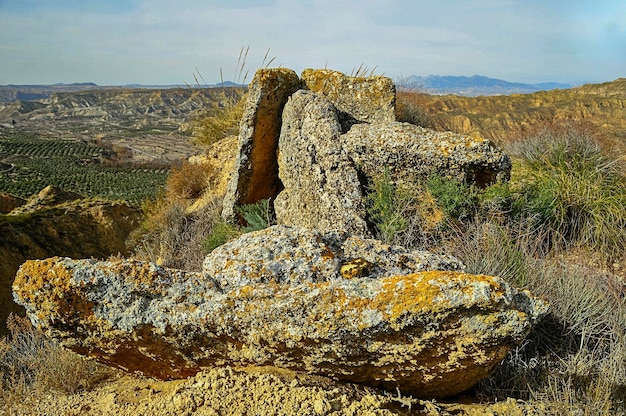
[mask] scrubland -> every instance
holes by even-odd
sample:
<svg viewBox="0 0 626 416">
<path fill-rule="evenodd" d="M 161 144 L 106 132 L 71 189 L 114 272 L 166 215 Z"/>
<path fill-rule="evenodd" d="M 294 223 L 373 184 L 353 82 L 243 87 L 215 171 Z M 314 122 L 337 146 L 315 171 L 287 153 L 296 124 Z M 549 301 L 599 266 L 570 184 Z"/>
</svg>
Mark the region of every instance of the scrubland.
<svg viewBox="0 0 626 416">
<path fill-rule="evenodd" d="M 452 254 L 463 260 L 469 273 L 499 275 L 518 287 L 526 288 L 551 303 L 548 316 L 534 329 L 525 342 L 509 354 L 500 368 L 466 395 L 474 401 L 488 403 L 515 399 L 543 414 L 613 415 L 626 413 L 626 182 L 624 155 L 608 147 L 595 130 L 566 122 L 537 125 L 501 144 L 514 161 L 510 182 L 477 188 L 436 176 L 398 186 L 384 175 L 368 187 L 369 216 L 378 238 L 388 243 Z M 199 270 L 203 257 L 214 248 L 240 234 L 272 224 L 271 203 L 264 202 L 242 208 L 243 226 L 235 226 L 221 221 L 219 198 L 198 211 L 188 209 L 201 194 L 214 171 L 200 164 L 185 164 L 172 170 L 160 198 L 145 204 L 146 221 L 133 240 L 137 257 L 184 269 Z M 12 334 L 0 342 L 0 403 L 8 408 L 26 396 L 52 391 L 60 395 L 72 395 L 120 375 L 72 354 L 49 341 L 20 318 L 13 316 L 8 324 Z M 207 144 L 220 139 L 221 131 L 235 132 L 237 117 L 221 109 L 205 127 Z M 413 101 L 399 96 L 397 119 L 431 127 L 430 116 Z M 420 414 L 417 409 L 402 409 L 407 414 Z M 217 134 L 210 126 L 220 124 Z"/>
</svg>

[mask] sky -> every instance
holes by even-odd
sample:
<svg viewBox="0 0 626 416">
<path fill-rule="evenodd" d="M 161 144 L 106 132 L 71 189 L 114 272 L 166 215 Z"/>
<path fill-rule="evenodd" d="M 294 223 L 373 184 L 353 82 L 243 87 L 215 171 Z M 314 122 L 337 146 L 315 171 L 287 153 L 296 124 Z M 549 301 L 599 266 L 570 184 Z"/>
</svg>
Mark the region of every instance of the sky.
<svg viewBox="0 0 626 416">
<path fill-rule="evenodd" d="M 388 76 L 396 80 L 412 75 L 481 75 L 513 82 L 560 82 L 574 84 L 609 81 L 626 76 L 626 6 L 623 0 L 385 0 L 0 0 L 0 84 L 40 84 L 94 82 L 100 85 L 182 85 L 205 81 L 210 84 L 226 80 L 249 82 L 255 70 L 274 58 L 270 65 L 291 68 L 298 73 L 307 68 L 328 68 L 351 74 L 361 66 L 369 73 Z M 242 72 L 237 68 L 238 57 L 242 48 L 249 48 Z"/>
</svg>

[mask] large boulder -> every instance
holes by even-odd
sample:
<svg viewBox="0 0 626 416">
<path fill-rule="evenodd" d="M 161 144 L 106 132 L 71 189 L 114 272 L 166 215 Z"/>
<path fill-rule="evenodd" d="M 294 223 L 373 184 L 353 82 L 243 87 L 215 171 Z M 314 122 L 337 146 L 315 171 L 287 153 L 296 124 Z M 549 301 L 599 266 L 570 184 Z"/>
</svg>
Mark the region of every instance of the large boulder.
<svg viewBox="0 0 626 416">
<path fill-rule="evenodd" d="M 283 110 L 283 123 L 279 143 L 278 172 L 284 188 L 274 202 L 277 223 L 307 227 L 325 230 L 332 229 L 341 229 L 359 235 L 370 236 L 365 219 L 366 209 L 357 171 L 343 148 L 343 144 L 340 139 L 341 129 L 335 107 L 325 98 L 309 91 L 301 90 L 293 94 Z"/>
<path fill-rule="evenodd" d="M 451 132 L 438 132 L 407 123 L 392 122 L 388 123 L 354 125 L 341 139 L 343 146 L 360 171 L 368 178 L 379 177 L 387 170 L 394 181 L 413 180 L 423 179 L 434 173 L 469 184 L 485 186 L 495 182 L 509 180 L 512 160 L 488 139 L 476 138 Z"/>
<path fill-rule="evenodd" d="M 241 204 L 251 204 L 263 199 L 273 199 L 280 190 L 280 181 L 278 181 L 278 168 L 276 155 L 281 126 L 281 115 L 284 105 L 291 94 L 300 88 L 300 79 L 294 71 L 284 68 L 259 69 L 250 84 L 243 116 L 241 120 L 238 145 L 239 149 L 233 172 L 226 193 L 223 204 L 223 217 L 227 219 L 233 218 L 235 211 L 235 206 Z"/>
<path fill-rule="evenodd" d="M 329 99 L 339 111 L 339 119 L 346 132 L 354 123 L 383 123 L 395 121 L 395 112 L 396 90 L 395 85 L 390 78 L 382 76 L 359 77 L 347 76 L 340 72 L 326 69 L 305 69 L 300 76 L 304 87 Z"/>
<path fill-rule="evenodd" d="M 254 240 L 248 252 L 244 246 L 224 269 L 239 270 L 250 277 L 224 284 L 226 277 L 161 268 L 151 263 L 128 260 L 113 262 L 56 258 L 26 262 L 19 270 L 13 287 L 16 300 L 25 307 L 32 322 L 68 348 L 106 363 L 162 379 L 188 377 L 204 367 L 223 366 L 270 365 L 400 391 L 422 397 L 444 397 L 466 390 L 493 370 L 513 346 L 522 341 L 535 321 L 545 313 L 546 306 L 525 291 L 518 291 L 497 277 L 476 276 L 454 271 L 427 271 L 401 275 L 387 274 L 391 271 L 379 266 L 380 275 L 346 276 L 336 272 L 340 262 L 333 265 L 335 272 L 327 274 L 327 279 L 311 279 L 321 261 L 313 261 L 306 245 L 267 256 Z M 349 242 L 334 234 L 318 238 L 327 240 L 328 252 L 318 248 L 319 256 L 329 258 L 349 244 L 366 247 L 369 243 Z M 257 279 L 259 263 L 278 276 L 298 276 L 285 282 L 274 278 Z"/>
</svg>

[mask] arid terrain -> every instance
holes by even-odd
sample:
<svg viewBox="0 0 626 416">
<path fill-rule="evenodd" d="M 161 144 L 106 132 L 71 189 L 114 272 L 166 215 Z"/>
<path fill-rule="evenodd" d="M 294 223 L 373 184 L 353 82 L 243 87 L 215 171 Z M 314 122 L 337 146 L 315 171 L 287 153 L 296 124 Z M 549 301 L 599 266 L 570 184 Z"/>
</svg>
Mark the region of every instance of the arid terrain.
<svg viewBox="0 0 626 416">
<path fill-rule="evenodd" d="M 382 209 L 393 210 L 393 204 L 401 204 L 400 228 L 395 228 L 385 242 L 442 251 L 462 259 L 471 274 L 495 274 L 551 303 L 547 318 L 531 332 L 525 342 L 512 350 L 494 374 L 468 391 L 442 400 L 421 400 L 402 393 L 269 366 L 207 368 L 187 379 L 166 381 L 94 365 L 48 341 L 19 317 L 8 323 L 12 337 L 0 341 L 0 415 L 301 415 L 461 415 L 624 414 L 626 397 L 625 300 L 623 234 L 614 228 L 624 224 L 624 178 L 619 169 L 626 146 L 626 78 L 609 83 L 521 95 L 483 97 L 439 96 L 399 91 L 396 101 L 404 107 L 402 117 L 441 131 L 452 131 L 491 140 L 505 149 L 546 127 L 557 143 L 564 126 L 574 126 L 575 135 L 584 139 L 571 148 L 587 151 L 600 162 L 581 177 L 556 171 L 562 177 L 574 177 L 572 188 L 584 189 L 588 200 L 579 200 L 564 193 L 547 194 L 555 188 L 551 175 L 540 170 L 545 161 L 533 165 L 516 153 L 510 183 L 483 189 L 432 181 L 417 188 L 393 188 Z M 13 215 L 0 214 L 0 255 L 11 258 L 1 270 L 0 283 L 9 285 L 21 260 L 55 256 L 106 258 L 120 253 L 178 269 L 195 250 L 200 263 L 216 239 L 218 245 L 246 231 L 224 224 L 217 209 L 205 201 L 224 191 L 229 180 L 222 168 L 231 169 L 236 160 L 235 136 L 207 146 L 198 145 L 193 123 L 211 108 L 226 107 L 243 94 L 241 89 L 89 89 L 89 85 L 78 85 L 74 91 L 11 91 L 0 109 L 0 152 L 0 179 L 10 178 L 20 160 L 37 156 L 27 147 L 36 142 L 72 144 L 55 151 L 78 154 L 77 159 L 97 170 L 106 167 L 159 170 L 161 186 L 170 170 L 169 186 L 154 204 L 144 204 L 143 223 L 136 203 L 67 200 L 53 200 L 64 192 L 53 187 L 30 198 L 0 197 L 0 207 Z M 145 238 L 131 248 L 122 240 L 139 227 Z M 583 178 L 606 168 L 608 180 L 602 178 L 583 188 Z M 602 150 L 588 145 L 593 137 L 616 158 L 607 167 Z M 536 218 L 543 213 L 562 209 L 564 218 Z M 169 170 L 193 155 L 204 155 L 196 162 Z M 606 209 L 597 201 L 608 192 Z M 545 205 L 557 198 L 564 198 L 563 204 Z M 10 296 L 6 290 L 0 299 L 6 303 Z M 31 164 L 22 173 L 35 173 Z M 4 316 L 14 308 L 0 308 Z M 591 204 L 596 211 L 584 211 Z"/>
</svg>

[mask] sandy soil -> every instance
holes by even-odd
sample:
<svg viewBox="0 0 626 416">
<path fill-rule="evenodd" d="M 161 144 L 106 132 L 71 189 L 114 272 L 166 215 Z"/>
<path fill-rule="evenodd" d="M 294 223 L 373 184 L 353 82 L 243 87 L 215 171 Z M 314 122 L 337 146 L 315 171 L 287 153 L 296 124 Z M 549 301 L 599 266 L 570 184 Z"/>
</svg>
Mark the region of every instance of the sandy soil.
<svg viewBox="0 0 626 416">
<path fill-rule="evenodd" d="M 419 400 L 362 386 L 338 383 L 326 378 L 306 375 L 269 367 L 242 369 L 223 368 L 204 371 L 187 380 L 163 381 L 122 375 L 97 387 L 91 391 L 73 395 L 45 392 L 10 399 L 1 415 L 47 415 L 51 416 L 106 415 L 186 415 L 211 416 L 224 415 L 361 415 L 365 416 L 384 415 L 524 415 L 541 414 L 529 405 L 512 400 L 488 405 L 451 403 Z"/>
</svg>

